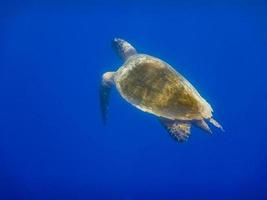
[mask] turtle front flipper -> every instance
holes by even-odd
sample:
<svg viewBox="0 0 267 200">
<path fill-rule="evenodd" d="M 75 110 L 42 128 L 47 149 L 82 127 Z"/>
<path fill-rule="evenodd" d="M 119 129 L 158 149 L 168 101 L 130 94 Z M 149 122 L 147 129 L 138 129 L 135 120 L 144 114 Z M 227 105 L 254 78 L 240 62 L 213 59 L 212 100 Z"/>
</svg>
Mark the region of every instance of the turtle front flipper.
<svg viewBox="0 0 267 200">
<path fill-rule="evenodd" d="M 106 124 L 108 111 L 109 102 L 109 98 L 111 89 L 114 84 L 114 72 L 107 72 L 103 74 L 100 89 L 100 103 L 102 119 L 104 124 Z"/>
<path fill-rule="evenodd" d="M 188 138 L 190 134 L 190 132 L 191 124 L 187 122 L 176 120 L 172 120 L 161 117 L 159 119 L 161 123 L 168 132 L 172 138 L 180 142 L 185 142 Z"/>
</svg>

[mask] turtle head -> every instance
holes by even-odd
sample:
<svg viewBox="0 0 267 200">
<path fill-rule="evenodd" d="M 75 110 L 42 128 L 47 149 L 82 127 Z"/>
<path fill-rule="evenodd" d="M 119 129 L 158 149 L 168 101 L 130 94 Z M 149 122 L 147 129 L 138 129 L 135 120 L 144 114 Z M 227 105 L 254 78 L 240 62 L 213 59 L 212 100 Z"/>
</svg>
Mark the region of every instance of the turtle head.
<svg viewBox="0 0 267 200">
<path fill-rule="evenodd" d="M 124 40 L 119 38 L 114 38 L 112 42 L 112 45 L 115 51 L 116 51 L 120 58 L 121 58 L 125 61 L 126 60 L 133 55 L 135 55 L 137 53 L 135 49 L 131 44 Z"/>
</svg>

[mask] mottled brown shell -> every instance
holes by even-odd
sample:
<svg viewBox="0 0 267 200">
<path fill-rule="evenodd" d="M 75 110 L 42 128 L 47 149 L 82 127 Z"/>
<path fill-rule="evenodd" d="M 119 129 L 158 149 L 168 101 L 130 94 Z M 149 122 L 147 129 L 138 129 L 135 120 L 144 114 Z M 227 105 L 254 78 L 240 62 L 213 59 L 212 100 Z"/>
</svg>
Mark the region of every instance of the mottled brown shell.
<svg viewBox="0 0 267 200">
<path fill-rule="evenodd" d="M 171 119 L 188 120 L 208 118 L 212 116 L 212 110 L 209 104 L 203 99 L 192 85 L 181 75 L 174 70 L 171 66 L 157 58 L 142 54 L 138 54 L 129 58 L 120 69 L 116 72 L 115 81 L 118 90 L 123 97 L 129 102 L 141 110 L 160 116 Z"/>
</svg>

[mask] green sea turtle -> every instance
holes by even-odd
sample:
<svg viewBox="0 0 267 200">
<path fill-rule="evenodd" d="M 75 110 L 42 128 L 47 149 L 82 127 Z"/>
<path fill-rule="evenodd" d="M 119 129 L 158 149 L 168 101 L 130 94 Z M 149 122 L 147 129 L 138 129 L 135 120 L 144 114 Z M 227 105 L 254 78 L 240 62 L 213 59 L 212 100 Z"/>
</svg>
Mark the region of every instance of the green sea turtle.
<svg viewBox="0 0 267 200">
<path fill-rule="evenodd" d="M 128 102 L 139 109 L 157 116 L 161 123 L 173 138 L 181 142 L 186 141 L 190 133 L 190 129 L 192 124 L 197 126 L 210 133 L 211 133 L 211 130 L 206 122 L 207 120 L 216 127 L 223 130 L 222 126 L 212 118 L 212 113 L 213 111 L 210 105 L 184 77 L 176 71 L 167 63 L 159 59 L 149 55 L 137 53 L 136 49 L 129 43 L 122 39 L 115 38 L 113 41 L 113 47 L 120 57 L 124 62 L 122 66 L 115 72 L 107 72 L 103 74 L 100 92 L 100 98 L 101 110 L 104 123 L 106 123 L 107 117 L 108 103 L 110 91 L 113 85 L 115 85 L 121 96 Z"/>
</svg>

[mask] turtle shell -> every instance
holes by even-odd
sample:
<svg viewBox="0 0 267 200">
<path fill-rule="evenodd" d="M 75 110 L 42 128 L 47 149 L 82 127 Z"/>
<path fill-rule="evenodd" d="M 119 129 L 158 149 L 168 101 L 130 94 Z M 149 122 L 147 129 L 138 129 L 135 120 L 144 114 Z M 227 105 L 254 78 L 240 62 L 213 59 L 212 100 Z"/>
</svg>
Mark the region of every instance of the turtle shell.
<svg viewBox="0 0 267 200">
<path fill-rule="evenodd" d="M 163 117 L 171 119 L 190 120 L 208 118 L 212 117 L 212 108 L 200 95 L 196 90 L 182 75 L 177 72 L 167 63 L 157 58 L 142 54 L 136 54 L 138 55 L 131 56 L 116 73 L 115 80 L 116 86 L 122 97 L 135 106 L 143 111 L 148 112 Z"/>
</svg>

